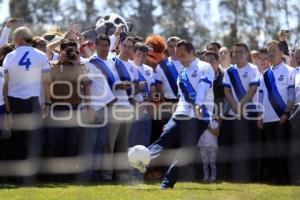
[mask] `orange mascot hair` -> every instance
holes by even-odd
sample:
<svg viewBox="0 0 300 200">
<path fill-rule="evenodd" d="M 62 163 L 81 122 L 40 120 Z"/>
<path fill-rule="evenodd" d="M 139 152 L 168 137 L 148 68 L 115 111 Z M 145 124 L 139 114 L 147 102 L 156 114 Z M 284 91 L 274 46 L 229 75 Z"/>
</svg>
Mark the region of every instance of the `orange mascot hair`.
<svg viewBox="0 0 300 200">
<path fill-rule="evenodd" d="M 150 66 L 154 67 L 165 58 L 164 52 L 166 48 L 166 40 L 162 36 L 156 35 L 151 35 L 146 38 L 145 44 L 151 47 L 153 50 L 149 52 L 147 60 L 147 62 Z"/>
</svg>

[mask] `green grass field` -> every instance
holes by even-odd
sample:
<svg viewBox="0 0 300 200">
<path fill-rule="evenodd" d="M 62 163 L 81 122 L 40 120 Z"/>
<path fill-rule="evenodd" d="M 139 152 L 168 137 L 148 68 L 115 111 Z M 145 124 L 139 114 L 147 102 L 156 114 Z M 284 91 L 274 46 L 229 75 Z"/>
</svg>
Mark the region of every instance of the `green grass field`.
<svg viewBox="0 0 300 200">
<path fill-rule="evenodd" d="M 0 199 L 15 200 L 29 200 L 33 199 L 42 200 L 90 200 L 94 199 L 99 200 L 141 200 L 145 199 L 150 200 L 192 200 L 196 199 L 211 200 L 300 200 L 300 186 L 274 186 L 259 184 L 239 184 L 225 183 L 211 184 L 189 183 L 177 183 L 174 189 L 162 191 L 159 188 L 159 183 L 152 183 L 150 184 L 124 185 L 99 185 L 95 186 L 65 185 L 42 185 L 38 187 L 24 187 L 2 186 L 0 190 Z"/>
</svg>

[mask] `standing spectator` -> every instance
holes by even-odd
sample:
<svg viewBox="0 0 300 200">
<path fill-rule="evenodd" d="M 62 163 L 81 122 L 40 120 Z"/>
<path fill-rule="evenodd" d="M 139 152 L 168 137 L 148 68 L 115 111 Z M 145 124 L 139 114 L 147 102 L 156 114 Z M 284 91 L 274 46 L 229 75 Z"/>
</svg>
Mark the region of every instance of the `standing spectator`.
<svg viewBox="0 0 300 200">
<path fill-rule="evenodd" d="M 167 39 L 167 50 L 170 57 L 166 58 L 157 65 L 155 69 L 155 76 L 154 74 L 157 89 L 157 93 L 160 94 L 160 102 L 166 102 L 168 105 L 161 106 L 162 110 L 168 111 L 161 114 L 162 119 L 154 120 L 153 123 L 154 126 L 151 141 L 154 142 L 158 138 L 161 131 L 163 127 L 168 121 L 172 115 L 171 111 L 172 105 L 178 102 L 178 92 L 177 81 L 178 75 L 183 67 L 178 58 L 175 51 L 176 43 L 181 39 L 175 36 L 174 36 Z"/>
<path fill-rule="evenodd" d="M 108 127 L 109 119 L 111 116 L 111 107 L 116 98 L 112 91 L 114 85 L 116 81 L 115 75 L 113 70 L 113 62 L 107 59 L 109 51 L 110 41 L 108 36 L 101 34 L 96 37 L 96 47 L 97 55 L 92 57 L 88 63 L 87 63 L 90 79 L 92 81 L 91 88 L 91 106 L 93 110 L 90 113 L 94 119 L 94 121 L 92 121 L 92 125 L 97 127 L 91 128 L 85 134 L 81 136 L 81 141 L 80 152 L 84 157 L 84 162 L 82 163 L 87 169 L 85 173 L 80 177 L 80 181 L 97 181 L 101 180 L 101 168 L 103 160 L 103 156 L 104 146 L 107 141 L 108 136 L 109 132 Z"/>
<path fill-rule="evenodd" d="M 259 62 L 258 61 L 259 52 L 257 50 L 253 50 L 252 52 L 251 50 L 251 63 L 257 66 L 258 66 Z"/>
<path fill-rule="evenodd" d="M 219 51 L 221 48 L 221 44 L 217 42 L 212 42 L 208 44 L 207 43 L 206 50 L 208 51 L 212 51 L 216 53 L 219 53 Z"/>
<path fill-rule="evenodd" d="M 296 49 L 292 49 L 291 51 L 290 49 L 289 63 L 290 66 L 293 67 L 297 67 L 298 66 L 297 63 L 295 56 L 295 53 Z"/>
<path fill-rule="evenodd" d="M 53 114 L 49 122 L 51 126 L 50 132 L 47 136 L 47 145 L 46 143 L 47 156 L 54 157 L 60 157 L 65 156 L 69 157 L 78 155 L 79 147 L 79 140 L 80 134 L 84 134 L 85 129 L 79 126 L 76 119 L 77 115 L 81 113 L 76 111 L 81 108 L 79 106 L 84 100 L 89 101 L 82 96 L 90 96 L 90 81 L 87 76 L 87 70 L 86 66 L 80 63 L 78 50 L 76 41 L 65 39 L 61 41 L 59 60 L 51 63 L 51 77 L 53 81 L 52 86 L 51 100 L 53 104 L 52 106 Z M 71 113 L 72 114 L 70 118 L 66 117 Z M 73 167 L 77 167 L 75 161 Z"/>
<path fill-rule="evenodd" d="M 256 113 L 256 108 L 255 104 L 258 100 L 255 95 L 256 95 L 257 89 L 260 84 L 259 73 L 258 68 L 252 64 L 248 63 L 249 49 L 247 45 L 243 43 L 238 43 L 234 45 L 232 53 L 233 58 L 236 62 L 236 64 L 225 71 L 223 83 L 225 96 L 231 107 L 228 115 L 231 119 L 227 117 L 223 125 L 227 127 L 224 136 L 229 138 L 232 142 L 232 150 L 230 154 L 233 163 L 232 170 L 233 179 L 237 181 L 248 181 L 257 176 L 258 170 L 256 165 L 252 166 L 250 164 L 250 156 L 256 156 L 257 151 L 255 153 L 250 150 L 256 150 L 256 143 L 258 139 L 258 132 L 255 127 L 256 124 L 254 120 L 249 120 L 249 117 L 255 117 Z M 241 130 L 243 130 L 242 135 Z"/>
<path fill-rule="evenodd" d="M 227 47 L 222 47 L 221 49 L 220 47 L 219 53 L 220 67 L 223 69 L 225 69 L 229 67 L 231 63 L 230 51 L 229 50 Z"/>
<path fill-rule="evenodd" d="M 3 61 L 3 66 L 5 74 L 5 81 L 3 90 L 6 116 L 6 120 L 9 124 L 13 120 L 13 129 L 9 153 L 10 155 L 10 159 L 35 159 L 40 154 L 41 136 L 38 130 L 41 122 L 41 110 L 39 102 L 39 97 L 41 90 L 41 81 L 43 84 L 45 95 L 45 102 L 42 108 L 42 116 L 47 117 L 49 113 L 49 108 L 51 104 L 50 95 L 50 89 L 49 85 L 51 81 L 49 73 L 49 65 L 47 57 L 44 53 L 30 46 L 33 38 L 30 30 L 26 27 L 18 27 L 13 34 L 13 41 L 16 47 L 14 51 L 8 54 Z M 32 119 L 24 126 L 24 120 Z"/>
<path fill-rule="evenodd" d="M 262 143 L 263 148 L 262 151 L 265 157 L 263 161 L 264 179 L 276 183 L 286 183 L 288 179 L 287 172 L 287 160 L 286 160 L 288 148 L 289 133 L 287 129 L 289 122 L 290 112 L 294 104 L 295 94 L 295 82 L 293 68 L 283 63 L 282 59 L 283 51 L 281 44 L 277 41 L 272 41 L 268 43 L 267 47 L 271 65 L 263 74 L 263 95 L 264 115 L 263 120 L 258 120 L 258 127 L 263 128 Z"/>
<path fill-rule="evenodd" d="M 300 184 L 300 174 L 299 170 L 300 166 L 300 148 L 299 150 L 300 142 L 300 138 L 299 134 L 300 126 L 299 122 L 300 120 L 300 49 L 298 46 L 295 51 L 295 60 L 297 64 L 297 66 L 294 71 L 295 75 L 295 104 L 293 110 L 292 116 L 290 120 L 290 132 L 291 136 L 290 140 L 291 144 L 290 145 L 289 164 L 289 168 L 290 182 L 293 184 Z"/>
<path fill-rule="evenodd" d="M 133 96 L 137 93 L 137 89 L 138 81 L 137 71 L 134 67 L 129 61 L 129 57 L 133 54 L 134 44 L 133 38 L 128 36 L 126 33 L 121 33 L 120 38 L 119 46 L 120 54 L 114 58 L 114 66 L 116 79 L 116 83 L 114 87 L 114 95 L 117 97 L 118 101 L 114 103 L 113 108 L 114 115 L 111 119 L 109 126 L 109 132 L 106 143 L 104 147 L 105 159 L 104 157 L 103 164 L 102 179 L 105 181 L 110 181 L 114 180 L 121 181 L 127 181 L 129 178 L 127 169 L 118 169 L 119 166 L 123 166 L 127 168 L 129 165 L 127 157 L 125 156 L 125 152 L 127 152 L 128 146 L 129 136 L 131 131 L 132 125 L 133 108 L 132 104 L 134 103 Z M 118 157 L 115 155 L 120 155 Z"/>
<path fill-rule="evenodd" d="M 200 138 L 197 145 L 200 149 L 200 154 L 201 158 L 204 177 L 203 176 L 203 181 L 206 182 L 215 182 L 217 177 L 217 170 L 216 161 L 218 149 L 218 144 L 219 128 L 219 124 L 217 120 L 212 120 L 208 126 L 208 129 L 204 131 L 200 137 Z"/>
<path fill-rule="evenodd" d="M 40 37 L 36 36 L 35 38 L 34 36 L 32 43 L 32 47 L 36 48 L 45 53 L 47 53 L 47 45 L 45 40 L 44 40 Z"/>
<path fill-rule="evenodd" d="M 289 33 L 283 30 L 282 29 L 279 33 L 278 31 L 278 40 L 280 44 L 282 49 L 283 55 L 289 56 L 289 51 L 288 44 L 286 40 L 287 40 L 287 35 L 288 37 Z"/>
<path fill-rule="evenodd" d="M 3 62 L 7 54 L 15 50 L 15 45 L 11 43 L 7 43 L 9 44 L 6 44 L 0 48 L 0 91 L 3 91 L 4 81 L 4 71 L 2 65 L 3 67 Z M 5 107 L 4 103 L 3 92 L 1 92 L 0 95 L 0 134 L 0 138 L 4 139 L 10 136 L 10 130 L 7 130 L 7 127 L 4 127 L 4 121 Z M 3 155 L 5 156 L 7 148 L 6 146 L 7 142 L 5 142 L 5 144 L 3 148 L 3 150 L 1 150 L 1 155 Z"/>
<path fill-rule="evenodd" d="M 258 55 L 258 65 L 259 71 L 262 75 L 266 69 L 270 66 L 270 62 L 267 49 L 261 49 L 257 52 L 259 52 Z"/>
<path fill-rule="evenodd" d="M 132 127 L 132 131 L 129 140 L 129 146 L 131 147 L 137 145 L 142 145 L 147 146 L 150 144 L 152 127 L 150 112 L 151 105 L 141 104 L 144 106 L 140 106 L 140 103 L 147 102 L 151 102 L 152 98 L 155 91 L 155 81 L 153 75 L 153 69 L 145 64 L 148 54 L 149 48 L 143 43 L 139 42 L 134 45 L 134 59 L 132 64 L 135 66 L 138 71 L 138 78 L 139 82 L 144 83 L 139 86 L 140 93 L 135 96 L 136 103 L 136 112 L 135 110 L 136 117 Z"/>
<path fill-rule="evenodd" d="M 223 84 L 224 71 L 221 67 L 219 61 L 219 57 L 217 53 L 209 51 L 210 52 L 206 52 L 204 56 L 204 60 L 212 65 L 215 75 L 214 84 L 213 82 L 214 101 L 215 105 L 214 112 L 214 116 L 215 120 L 219 123 L 216 126 L 214 122 L 208 126 L 213 126 L 208 130 L 206 130 L 206 134 L 203 133 L 203 137 L 206 138 L 211 138 L 207 140 L 210 141 L 209 144 L 215 147 L 218 147 L 218 142 L 217 135 L 218 137 L 221 130 L 219 130 L 222 125 L 222 115 L 224 106 L 224 102 L 225 98 Z M 223 170 L 227 166 L 223 167 L 228 163 L 224 162 L 225 155 L 221 153 L 221 160 L 219 160 L 218 165 L 219 165 L 221 170 L 219 174 L 220 179 L 224 179 L 226 176 Z M 226 134 L 224 138 L 223 136 L 222 138 L 222 134 L 219 139 L 220 143 L 220 146 L 223 150 L 223 147 L 227 145 L 227 141 Z M 216 149 L 214 148 L 210 148 L 213 152 L 212 156 L 217 155 Z M 215 176 L 211 176 L 213 177 L 212 181 L 213 181 L 217 178 L 215 173 Z M 211 166 L 216 169 L 215 163 Z M 209 131 L 210 134 L 208 134 Z M 211 135 L 212 132 L 213 135 Z M 226 156 L 226 151 L 225 154 Z"/>
</svg>

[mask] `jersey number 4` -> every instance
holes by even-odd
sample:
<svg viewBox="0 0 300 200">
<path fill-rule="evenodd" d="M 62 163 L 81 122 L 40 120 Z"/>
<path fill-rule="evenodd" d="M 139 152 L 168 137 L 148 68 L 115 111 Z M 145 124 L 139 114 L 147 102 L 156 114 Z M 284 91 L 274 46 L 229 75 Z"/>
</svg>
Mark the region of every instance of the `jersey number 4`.
<svg viewBox="0 0 300 200">
<path fill-rule="evenodd" d="M 28 71 L 31 64 L 32 64 L 30 60 L 31 59 L 27 57 L 29 53 L 28 51 L 26 52 L 25 53 L 20 60 L 18 64 L 21 66 L 25 66 L 26 71 Z"/>
</svg>

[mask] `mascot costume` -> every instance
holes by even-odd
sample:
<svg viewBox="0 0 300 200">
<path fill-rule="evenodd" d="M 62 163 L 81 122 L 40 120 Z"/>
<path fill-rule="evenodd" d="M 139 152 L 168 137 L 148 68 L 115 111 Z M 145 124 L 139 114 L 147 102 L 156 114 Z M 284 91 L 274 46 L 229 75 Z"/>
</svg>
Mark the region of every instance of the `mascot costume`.
<svg viewBox="0 0 300 200">
<path fill-rule="evenodd" d="M 164 60 L 165 56 L 166 42 L 164 38 L 158 35 L 151 35 L 146 38 L 145 44 L 151 47 L 152 51 L 149 52 L 147 60 L 147 65 L 151 66 L 155 71 L 156 66 L 163 60 Z"/>
<path fill-rule="evenodd" d="M 83 35 L 85 40 L 89 40 L 90 41 L 95 42 L 97 34 L 104 34 L 109 36 L 111 41 L 111 44 L 110 49 L 112 49 L 115 44 L 116 39 L 114 36 L 114 32 L 115 34 L 117 27 L 121 24 L 125 25 L 124 26 L 124 32 L 129 32 L 132 30 L 133 26 L 132 22 L 127 22 L 124 18 L 114 13 L 111 13 L 104 16 L 101 16 L 97 18 L 95 26 L 86 29 L 82 34 Z"/>
</svg>

